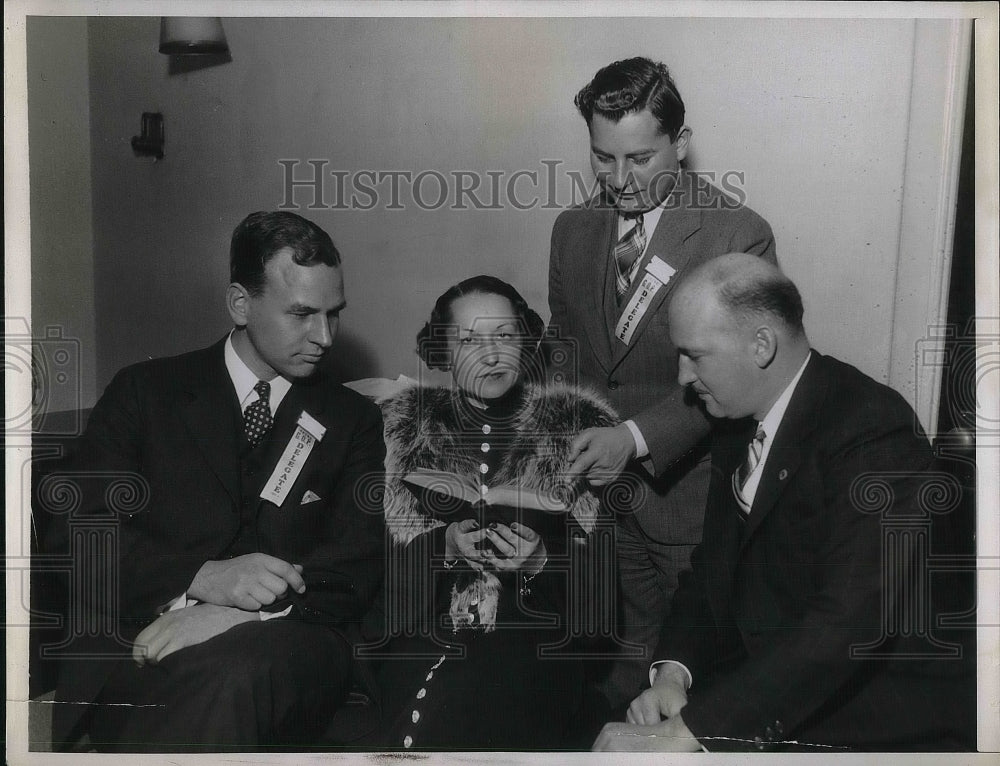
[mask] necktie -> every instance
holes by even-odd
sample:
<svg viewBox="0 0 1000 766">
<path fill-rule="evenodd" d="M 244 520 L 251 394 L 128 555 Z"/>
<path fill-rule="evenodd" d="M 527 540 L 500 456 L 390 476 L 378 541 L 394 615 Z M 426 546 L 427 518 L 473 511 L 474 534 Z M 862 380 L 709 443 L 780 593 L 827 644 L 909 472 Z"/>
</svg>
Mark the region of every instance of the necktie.
<svg viewBox="0 0 1000 766">
<path fill-rule="evenodd" d="M 270 384 L 265 381 L 258 381 L 254 388 L 258 395 L 258 399 L 247 406 L 244 412 L 244 426 L 246 437 L 251 447 L 256 447 L 271 428 L 273 421 L 269 406 Z"/>
<path fill-rule="evenodd" d="M 640 214 L 635 217 L 635 225 L 620 239 L 615 248 L 614 253 L 616 265 L 616 292 L 619 305 L 628 291 L 630 284 L 629 274 L 636 261 L 642 254 L 645 248 L 646 240 L 643 225 L 643 216 Z"/>
<path fill-rule="evenodd" d="M 746 457 L 733 476 L 733 490 L 738 502 L 745 513 L 749 513 L 750 505 L 745 498 L 743 492 L 748 480 L 759 465 L 766 435 L 762 427 L 758 424 L 753 440 L 749 443 Z"/>
</svg>

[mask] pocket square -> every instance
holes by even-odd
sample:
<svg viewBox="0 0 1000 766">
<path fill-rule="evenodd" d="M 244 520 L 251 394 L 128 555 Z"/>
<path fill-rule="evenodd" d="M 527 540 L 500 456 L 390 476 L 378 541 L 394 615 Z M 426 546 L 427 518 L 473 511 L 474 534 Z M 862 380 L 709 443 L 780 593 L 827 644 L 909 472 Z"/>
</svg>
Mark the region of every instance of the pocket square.
<svg viewBox="0 0 1000 766">
<path fill-rule="evenodd" d="M 310 503 L 317 501 L 321 499 L 319 495 L 308 489 L 303 496 L 300 504 L 304 505 Z"/>
</svg>

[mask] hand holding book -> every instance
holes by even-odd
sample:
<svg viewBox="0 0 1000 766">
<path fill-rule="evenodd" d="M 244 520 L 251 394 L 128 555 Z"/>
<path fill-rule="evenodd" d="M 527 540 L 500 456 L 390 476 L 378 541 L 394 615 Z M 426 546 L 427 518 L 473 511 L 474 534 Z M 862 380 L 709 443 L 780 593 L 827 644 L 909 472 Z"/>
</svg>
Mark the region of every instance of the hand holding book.
<svg viewBox="0 0 1000 766">
<path fill-rule="evenodd" d="M 544 492 L 512 484 L 489 487 L 484 492 L 478 482 L 473 478 L 449 472 L 429 469 L 418 469 L 403 477 L 404 483 L 421 501 L 426 510 L 437 518 L 450 523 L 470 518 L 476 520 L 483 529 L 493 522 L 509 525 L 516 522 L 537 531 L 550 526 L 553 520 L 568 512 L 569 508 L 564 498 L 569 497 L 571 490 L 567 487 L 564 491 Z"/>
</svg>

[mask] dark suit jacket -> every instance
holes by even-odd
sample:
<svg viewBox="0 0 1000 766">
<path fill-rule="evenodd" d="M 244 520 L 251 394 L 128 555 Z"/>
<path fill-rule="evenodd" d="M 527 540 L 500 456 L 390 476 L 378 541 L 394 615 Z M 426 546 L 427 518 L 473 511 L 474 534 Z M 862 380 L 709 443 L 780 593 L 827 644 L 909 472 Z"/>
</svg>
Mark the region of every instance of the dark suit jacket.
<svg viewBox="0 0 1000 766">
<path fill-rule="evenodd" d="M 656 294 L 627 347 L 614 337 L 618 314 L 614 290 L 613 249 L 617 239 L 617 213 L 601 196 L 559 215 L 552 232 L 549 277 L 550 327 L 561 338 L 570 340 L 566 361 L 554 372 L 568 381 L 588 385 L 607 398 L 624 419 L 633 419 L 647 441 L 657 480 L 650 481 L 645 470 L 635 472 L 645 484 L 645 501 L 634 510 L 648 535 L 664 543 L 695 544 L 701 540 L 701 521 L 708 479 L 706 450 L 691 452 L 709 433 L 708 421 L 695 400 L 686 400 L 683 388 L 677 384 L 677 351 L 669 340 L 666 309 L 673 287 L 684 274 L 713 257 L 731 252 L 749 252 L 775 261 L 775 245 L 769 224 L 747 207 L 738 206 L 714 187 L 683 172 L 651 237 L 639 271 L 656 255 L 676 270 L 670 281 Z M 637 277 L 625 302 L 631 298 L 641 280 Z"/>
<path fill-rule="evenodd" d="M 85 598 L 70 608 L 83 608 L 118 631 L 118 636 L 84 637 L 67 649 L 128 654 L 127 644 L 173 599 L 185 592 L 203 562 L 227 558 L 240 528 L 241 497 L 253 498 L 251 549 L 304 565 L 308 591 L 292 616 L 348 627 L 357 623 L 379 589 L 384 567 L 384 529 L 379 488 L 382 482 L 384 450 L 380 411 L 363 397 L 339 385 L 317 378 L 294 383 L 275 413 L 272 431 L 263 444 L 262 468 L 250 479 L 252 490 L 241 493 L 239 452 L 242 438 L 242 416 L 224 360 L 224 340 L 207 349 L 132 366 L 118 373 L 94 409 L 70 473 L 82 491 L 78 509 L 71 515 L 68 531 L 110 522 L 115 549 L 107 561 L 75 562 L 113 583 L 114 602 Z M 303 410 L 327 428 L 280 507 L 257 497 L 292 435 Z M 60 683 L 59 698 L 78 702 L 94 699 L 110 669 L 104 661 L 66 660 Z M 318 579 L 336 583 L 342 597 L 331 599 L 329 591 L 307 584 Z M 130 477 L 135 494 L 113 489 L 114 480 Z M 51 548 L 63 553 L 67 542 L 55 539 Z M 83 705 L 59 705 L 82 712 Z"/>
<path fill-rule="evenodd" d="M 925 591 L 916 610 L 906 597 L 917 557 L 928 554 L 926 537 L 921 543 L 920 525 L 930 518 L 922 491 L 933 455 L 912 410 L 898 394 L 843 363 L 813 352 L 773 440 L 750 515 L 743 518 L 732 495 L 731 476 L 745 456 L 755 424 L 719 439 L 713 448 L 712 479 L 702 542 L 678 588 L 656 657 L 684 662 L 695 679 L 681 715 L 688 727 L 710 749 L 763 749 L 793 740 L 801 744 L 869 749 L 954 747 L 954 727 L 964 713 L 948 701 L 956 699 L 961 664 L 942 651 L 937 660 L 920 657 L 938 650 L 916 629 L 917 611 L 929 608 Z"/>
</svg>

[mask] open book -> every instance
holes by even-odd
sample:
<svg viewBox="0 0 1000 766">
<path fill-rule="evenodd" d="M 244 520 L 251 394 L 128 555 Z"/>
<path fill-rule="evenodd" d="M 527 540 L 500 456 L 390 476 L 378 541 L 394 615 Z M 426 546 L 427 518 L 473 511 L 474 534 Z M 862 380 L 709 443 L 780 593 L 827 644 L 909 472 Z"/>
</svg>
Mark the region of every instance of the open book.
<svg viewBox="0 0 1000 766">
<path fill-rule="evenodd" d="M 568 512 L 569 508 L 558 495 L 511 484 L 489 487 L 486 493 L 481 493 L 479 482 L 473 477 L 430 469 L 418 469 L 403 477 L 403 481 L 433 516 L 450 523 L 474 517 L 483 527 L 491 521 L 508 524 L 515 520 L 537 531 L 552 523 L 552 518 Z"/>
</svg>

